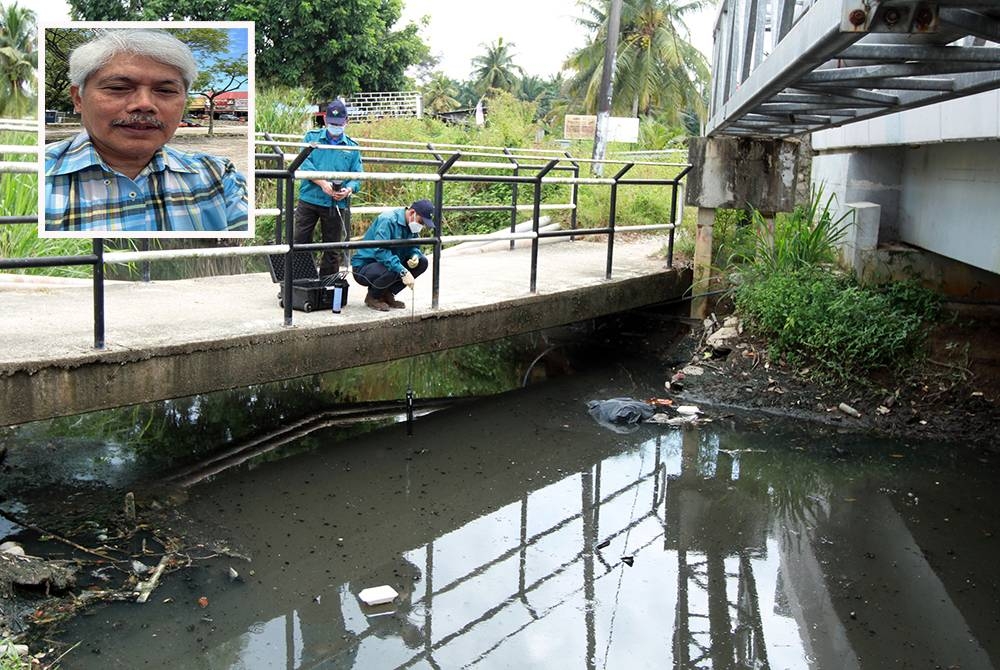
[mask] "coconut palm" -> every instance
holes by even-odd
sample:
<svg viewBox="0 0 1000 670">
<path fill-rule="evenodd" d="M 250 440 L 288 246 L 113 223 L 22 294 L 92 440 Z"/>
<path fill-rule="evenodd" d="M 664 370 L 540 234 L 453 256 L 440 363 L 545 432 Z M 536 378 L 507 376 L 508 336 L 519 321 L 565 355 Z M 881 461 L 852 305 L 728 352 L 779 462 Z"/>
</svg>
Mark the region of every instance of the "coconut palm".
<svg viewBox="0 0 1000 670">
<path fill-rule="evenodd" d="M 0 116 L 20 116 L 33 109 L 33 100 L 36 83 L 37 52 L 35 46 L 35 13 L 29 9 L 20 7 L 16 3 L 0 7 Z"/>
<path fill-rule="evenodd" d="M 521 67 L 514 64 L 512 50 L 514 43 L 505 43 L 501 36 L 495 43 L 479 45 L 485 49 L 485 53 L 472 59 L 473 70 L 472 75 L 478 89 L 482 94 L 491 89 L 499 89 L 509 92 L 513 92 L 517 84 L 518 78 L 524 74 Z"/>
<path fill-rule="evenodd" d="M 673 123 L 680 123 L 682 111 L 691 106 L 701 111 L 704 105 L 702 92 L 709 78 L 709 69 L 705 58 L 689 41 L 689 31 L 684 21 L 685 17 L 712 4 L 712 0 L 624 0 L 614 79 L 612 108 L 614 112 L 647 115 L 658 112 L 667 114 Z M 586 15 L 577 21 L 591 31 L 588 44 L 573 53 L 565 65 L 575 73 L 569 81 L 569 92 L 584 100 L 586 111 L 596 112 L 607 37 L 610 0 L 579 0 L 578 4 Z"/>
<path fill-rule="evenodd" d="M 422 90 L 425 109 L 433 113 L 438 113 L 450 111 L 460 107 L 460 102 L 456 99 L 459 94 L 458 89 L 454 81 L 447 77 L 444 73 L 438 71 L 432 73 L 428 82 L 424 85 Z"/>
</svg>

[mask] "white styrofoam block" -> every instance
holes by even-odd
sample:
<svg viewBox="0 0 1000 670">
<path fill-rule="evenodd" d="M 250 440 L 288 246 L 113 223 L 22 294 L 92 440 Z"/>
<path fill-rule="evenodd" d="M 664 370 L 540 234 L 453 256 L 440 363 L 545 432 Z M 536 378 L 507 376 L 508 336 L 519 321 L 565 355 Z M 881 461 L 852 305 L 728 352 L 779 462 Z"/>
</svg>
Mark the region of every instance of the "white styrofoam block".
<svg viewBox="0 0 1000 670">
<path fill-rule="evenodd" d="M 386 585 L 381 586 L 366 588 L 357 595 L 366 605 L 373 606 L 392 602 L 399 594 L 390 586 Z"/>
</svg>

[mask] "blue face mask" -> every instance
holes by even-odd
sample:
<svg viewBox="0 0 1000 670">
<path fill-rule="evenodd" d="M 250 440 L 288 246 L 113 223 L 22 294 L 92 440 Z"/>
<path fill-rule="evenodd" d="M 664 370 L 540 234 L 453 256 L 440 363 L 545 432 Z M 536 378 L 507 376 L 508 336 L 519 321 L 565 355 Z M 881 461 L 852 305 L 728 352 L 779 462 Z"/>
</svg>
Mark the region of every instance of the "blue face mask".
<svg viewBox="0 0 1000 670">
<path fill-rule="evenodd" d="M 344 131 L 344 127 L 332 124 L 327 124 L 326 128 L 331 137 L 337 138 L 343 135 Z"/>
</svg>

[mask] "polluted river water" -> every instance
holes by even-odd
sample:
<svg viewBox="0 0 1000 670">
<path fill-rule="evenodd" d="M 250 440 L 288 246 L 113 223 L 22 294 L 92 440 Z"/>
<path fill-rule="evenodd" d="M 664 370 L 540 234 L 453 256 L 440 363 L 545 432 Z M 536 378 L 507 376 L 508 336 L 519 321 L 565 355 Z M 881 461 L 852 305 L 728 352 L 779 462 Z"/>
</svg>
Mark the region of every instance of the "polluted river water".
<svg viewBox="0 0 1000 670">
<path fill-rule="evenodd" d="M 345 438 L 336 426 L 310 431 L 281 458 L 225 469 L 188 486 L 176 509 L 178 521 L 194 535 L 221 538 L 237 555 L 202 559 L 164 579 L 148 602 L 103 604 L 65 623 L 55 635 L 65 645 L 81 643 L 61 660 L 63 668 L 359 668 L 832 668 L 993 668 L 1000 659 L 1000 588 L 995 567 L 1000 500 L 995 493 L 998 470 L 994 457 L 958 445 L 881 441 L 815 426 L 703 408 L 705 421 L 683 429 L 647 423 L 617 431 L 596 422 L 587 412 L 587 401 L 618 397 L 650 398 L 661 390 L 665 371 L 656 363 L 605 357 L 572 374 L 453 406 L 406 423 L 393 422 Z M 378 585 L 392 587 L 397 597 L 388 604 L 367 606 L 358 594 Z"/>
</svg>

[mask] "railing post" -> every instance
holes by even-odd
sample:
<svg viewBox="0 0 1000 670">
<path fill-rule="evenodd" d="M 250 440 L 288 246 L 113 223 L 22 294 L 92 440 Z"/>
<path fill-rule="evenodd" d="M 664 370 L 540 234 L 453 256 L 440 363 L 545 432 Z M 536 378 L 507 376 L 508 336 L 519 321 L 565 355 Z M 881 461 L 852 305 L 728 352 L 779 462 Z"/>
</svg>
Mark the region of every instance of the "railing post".
<svg viewBox="0 0 1000 670">
<path fill-rule="evenodd" d="M 148 283 L 151 281 L 151 263 L 147 260 L 143 260 L 140 265 L 141 269 L 142 283 Z M 140 251 L 149 251 L 149 238 L 142 238 L 140 242 Z"/>
<path fill-rule="evenodd" d="M 571 186 L 571 203 L 572 205 L 570 226 L 571 230 L 576 230 L 578 223 L 577 213 L 578 203 L 579 183 L 574 182 Z M 580 166 L 578 162 L 574 160 L 569 152 L 564 152 L 565 156 L 570 159 L 571 165 L 574 167 L 572 171 L 574 180 L 579 179 L 580 173 Z M 572 241 L 576 238 L 571 235 L 570 240 Z"/>
<path fill-rule="evenodd" d="M 105 349 L 104 290 L 103 238 L 95 237 L 92 241 L 92 248 L 95 258 L 93 268 L 93 292 L 94 314 L 94 349 Z"/>
<path fill-rule="evenodd" d="M 534 179 L 534 193 L 532 223 L 532 228 L 534 235 L 532 239 L 531 264 L 530 269 L 530 284 L 529 289 L 531 293 L 535 293 L 537 289 L 537 266 L 539 243 L 538 234 L 539 230 L 542 178 L 558 164 L 560 159 L 555 159 L 548 162 L 539 172 Z"/>
<path fill-rule="evenodd" d="M 518 188 L 519 184 L 516 181 L 511 183 L 511 204 L 510 227 L 511 234 L 516 232 L 517 220 Z M 513 158 L 509 158 L 514 167 L 512 175 L 515 177 L 519 176 L 519 163 Z M 508 157 L 512 155 L 509 148 L 505 147 L 503 151 Z M 509 247 L 512 251 L 515 247 L 515 240 L 510 240 Z"/>
<path fill-rule="evenodd" d="M 613 254 L 615 232 L 618 180 L 635 165 L 632 163 L 627 163 L 612 179 L 614 180 L 611 186 L 608 241 L 607 248 L 606 273 L 605 279 L 610 279 L 612 274 Z"/>
<path fill-rule="evenodd" d="M 293 268 L 292 258 L 295 252 L 293 228 L 294 196 L 294 173 L 306 159 L 316 146 L 314 143 L 303 149 L 288 167 L 286 180 L 285 195 L 285 226 L 289 249 L 285 255 L 282 288 L 282 301 L 284 305 L 284 326 L 293 326 L 292 306 Z"/>
<path fill-rule="evenodd" d="M 275 223 L 275 244 L 281 244 L 284 219 L 283 211 L 284 197 L 284 191 L 286 184 L 286 179 L 276 179 L 276 206 L 278 213 Z M 284 154 L 281 150 L 279 145 L 275 144 L 269 148 L 278 156 L 278 170 L 284 170 Z M 264 137 L 269 141 L 274 141 L 270 133 L 265 132 Z"/>
<path fill-rule="evenodd" d="M 670 223 L 672 227 L 669 231 L 668 238 L 668 243 L 667 264 L 668 268 L 673 268 L 673 259 L 675 239 L 675 234 L 677 223 L 677 199 L 678 189 L 681 181 L 694 166 L 688 165 L 674 178 L 672 187 Z M 681 212 L 683 212 L 683 203 L 680 202 Z M 680 218 L 683 219 L 683 213 Z"/>
<path fill-rule="evenodd" d="M 434 199 L 434 215 L 438 228 L 435 235 L 432 268 L 432 309 L 437 309 L 439 302 L 440 280 L 440 267 L 442 251 L 441 232 L 442 221 L 444 176 L 452 166 L 461 156 L 461 152 L 456 152 L 438 168 L 439 179 L 435 182 Z"/>
</svg>

